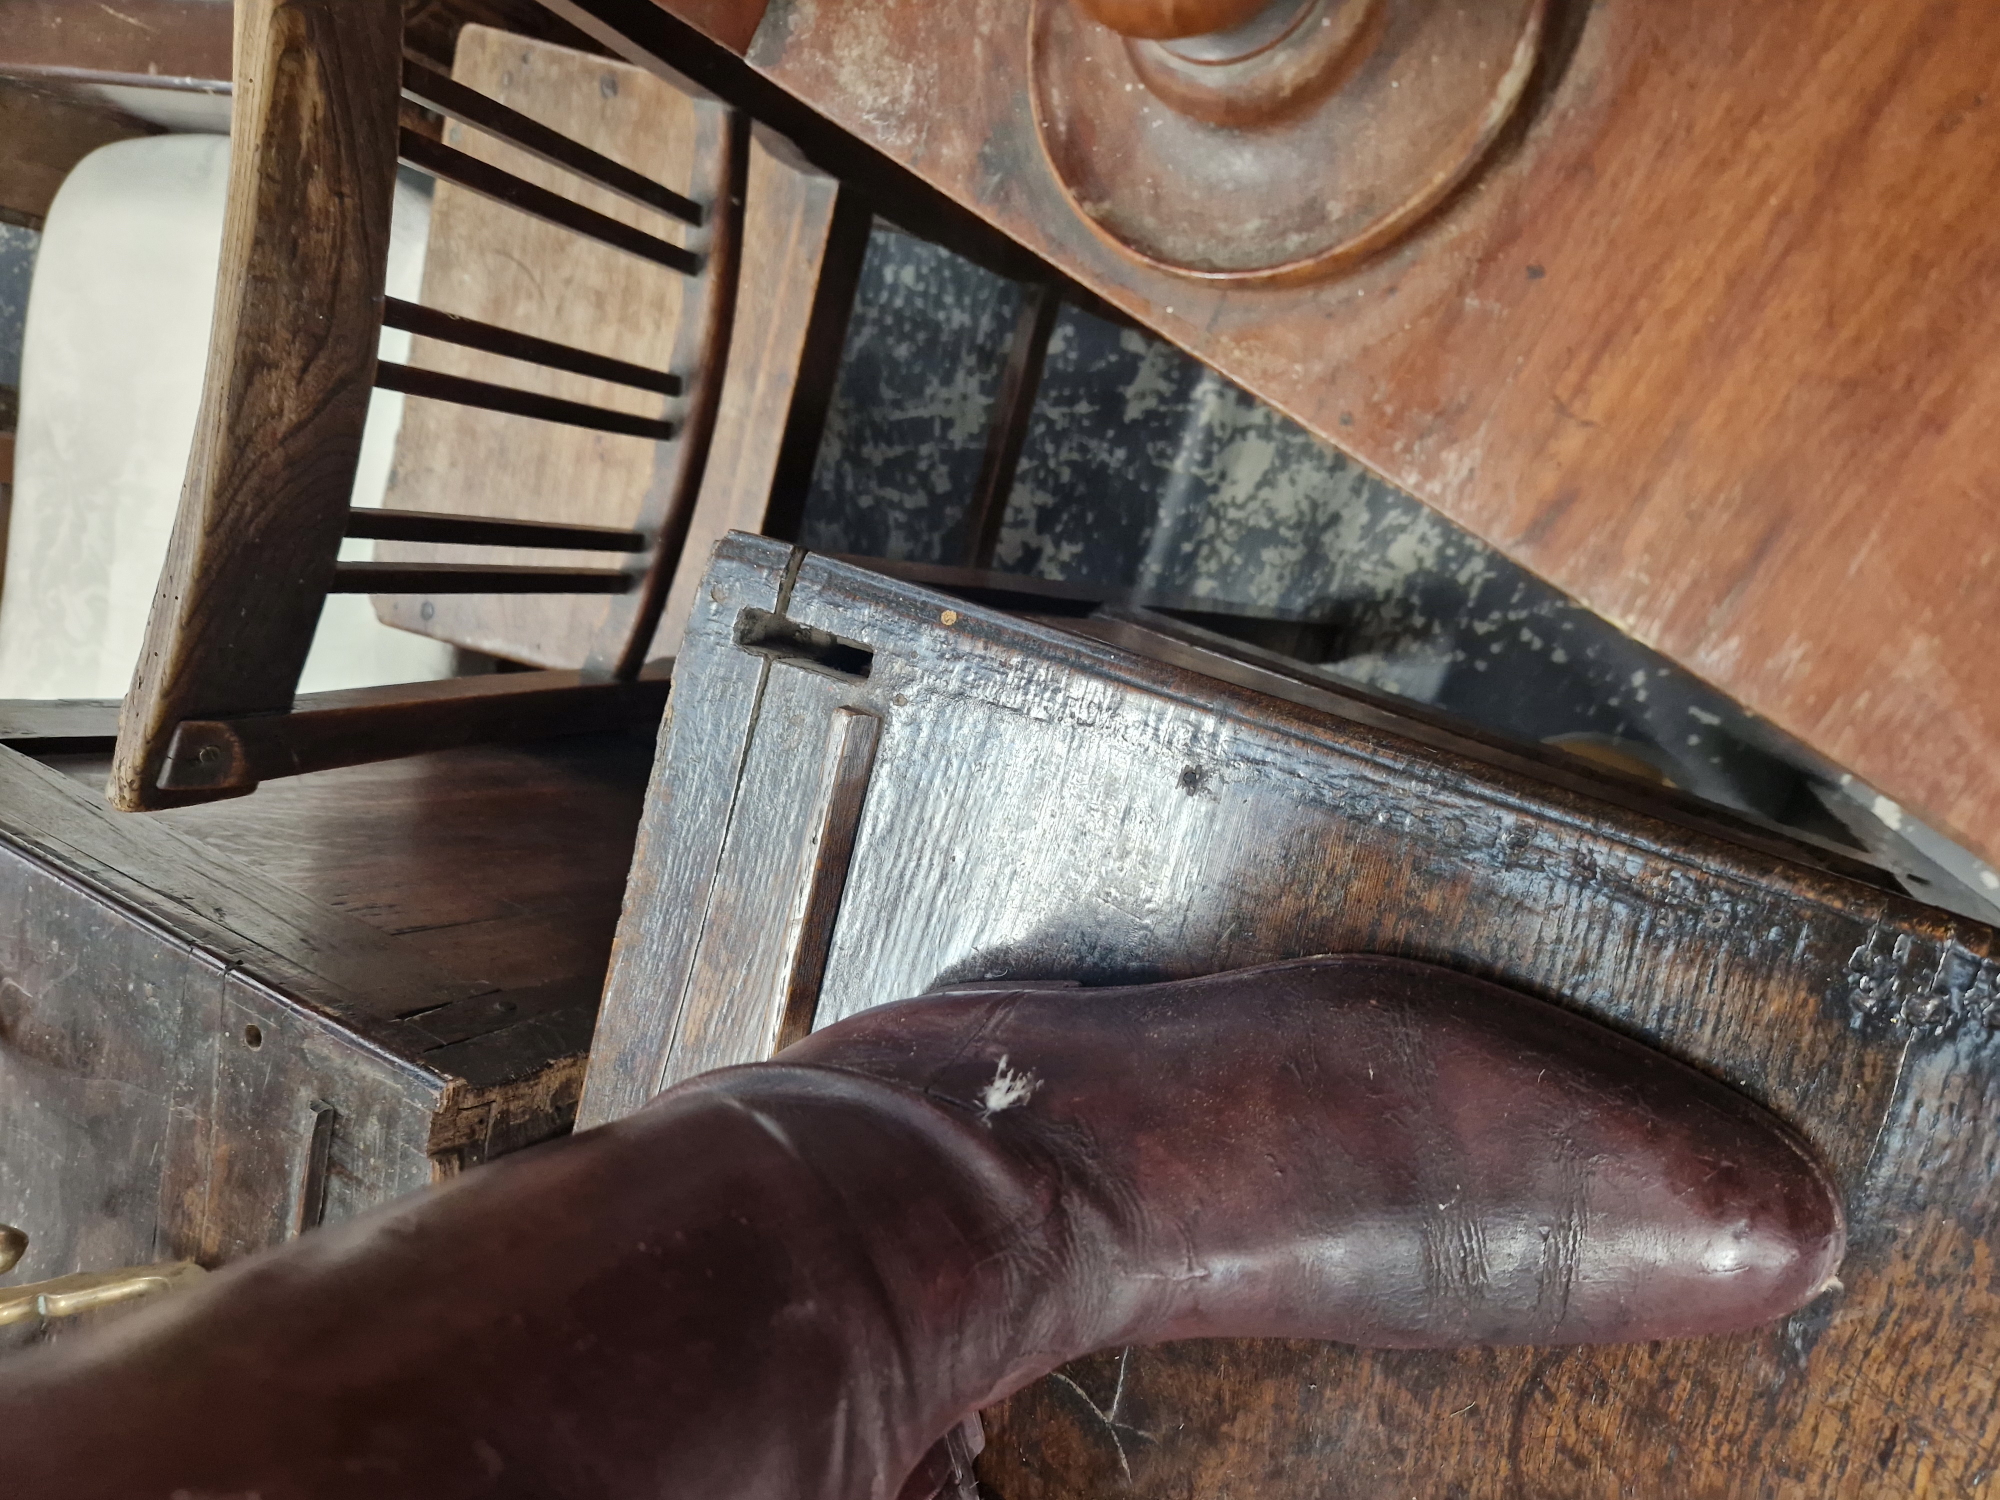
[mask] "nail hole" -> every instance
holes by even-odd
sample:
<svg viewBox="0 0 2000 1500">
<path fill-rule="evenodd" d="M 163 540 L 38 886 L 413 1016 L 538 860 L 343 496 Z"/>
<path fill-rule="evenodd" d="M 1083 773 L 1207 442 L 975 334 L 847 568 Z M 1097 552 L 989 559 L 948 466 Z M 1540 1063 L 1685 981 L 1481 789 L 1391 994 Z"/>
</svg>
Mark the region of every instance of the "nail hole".
<svg viewBox="0 0 2000 1500">
<path fill-rule="evenodd" d="M 245 1027 L 243 1036 L 246 1046 L 252 1049 L 260 1048 L 263 1043 L 263 1034 L 260 1027 L 253 1024 Z"/>
</svg>

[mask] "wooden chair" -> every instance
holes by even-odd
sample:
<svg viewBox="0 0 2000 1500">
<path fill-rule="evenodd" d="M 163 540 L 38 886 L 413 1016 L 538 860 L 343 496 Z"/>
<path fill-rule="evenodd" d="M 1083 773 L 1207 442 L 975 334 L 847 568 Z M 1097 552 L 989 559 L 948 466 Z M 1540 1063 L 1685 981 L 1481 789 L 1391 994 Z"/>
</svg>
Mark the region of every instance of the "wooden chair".
<svg viewBox="0 0 2000 1500">
<path fill-rule="evenodd" d="M 625 1114 L 661 1087 L 705 1069 L 760 1059 L 811 1029 L 940 984 L 1005 979 L 1114 983 L 1191 975 L 1324 952 L 1377 951 L 1450 965 L 1576 1008 L 1728 1079 L 1796 1124 L 1839 1178 L 1854 1225 L 1842 1288 L 1781 1324 L 1737 1337 L 1638 1347 L 1375 1353 L 1314 1343 L 1201 1343 L 1106 1351 L 989 1410 L 979 1477 L 1003 1495 L 1328 1494 L 1385 1494 L 1611 1493 L 1650 1473 L 1657 1494 L 1873 1494 L 1894 1433 L 1919 1442 L 1940 1473 L 1982 1473 L 2000 1431 L 1991 1403 L 1965 1404 L 1966 1374 L 2000 1359 L 2000 1332 L 1984 1270 L 1997 1232 L 1991 1031 L 2000 1021 L 2000 932 L 1923 904 L 1853 857 L 1548 749 L 1489 740 L 1162 615 L 1025 598 L 983 603 L 746 536 L 719 550 L 690 623 L 579 1116 L 586 1126 Z"/>
<path fill-rule="evenodd" d="M 218 300 L 200 420 L 172 545 L 123 719 L 110 787 L 115 805 L 132 811 L 245 794 L 265 779 L 478 741 L 616 727 L 658 714 L 667 678 L 645 662 L 684 545 L 712 443 L 736 300 L 749 120 L 710 97 L 695 98 L 691 177 L 684 193 L 642 176 L 400 54 L 401 14 L 395 0 L 243 0 L 238 13 L 234 147 Z M 391 184 L 398 161 L 686 276 L 678 336 L 668 369 L 647 368 L 382 296 Z M 635 526 L 619 529 L 506 517 L 350 507 L 350 495 L 363 418 L 372 386 L 538 420 L 643 437 L 659 445 L 655 480 Z M 608 600 L 585 661 L 573 671 L 506 674 L 344 695 L 336 706 L 293 702 L 322 601 L 331 592 L 599 594 Z M 376 340 L 385 326 L 639 389 L 678 409 L 645 416 L 378 360 Z M 653 218 L 641 229 L 445 146 L 410 103 L 474 125 L 644 208 Z M 346 537 L 610 554 L 619 567 L 337 560 Z"/>
<path fill-rule="evenodd" d="M 710 464 L 694 508 L 686 556 L 650 650 L 655 659 L 674 654 L 703 559 L 729 529 L 797 540 L 862 271 L 881 211 L 922 223 L 906 184 L 859 185 L 814 166 L 790 141 L 761 125 L 752 130 L 742 232 L 742 281 L 758 290 L 736 312 Z M 530 224 L 509 233 L 508 208 L 450 182 L 441 182 L 431 212 L 425 298 L 491 322 L 554 321 L 565 339 L 644 358 L 648 330 L 673 320 L 641 316 L 674 294 L 659 269 Z M 650 462 L 639 443 L 511 426 L 480 410 L 424 402 L 406 412 L 399 432 L 389 504 L 433 510 L 556 504 L 568 522 L 610 526 L 629 516 L 649 482 Z M 606 27 L 598 39 L 621 54 L 621 62 L 470 25 L 459 38 L 452 78 L 520 111 L 556 123 L 581 144 L 638 163 L 684 149 L 683 96 L 660 81 L 661 53 Z M 996 259 L 956 226 L 932 226 L 922 235 L 1022 286 L 1018 308 L 1005 340 L 979 472 L 965 494 L 940 497 L 964 539 L 949 566 L 989 569 L 1064 288 L 1027 256 Z M 547 668 L 579 666 L 587 659 L 599 601 L 586 598 L 400 595 L 378 598 L 382 619 L 467 649 Z M 491 353 L 420 342 L 410 363 L 452 374 L 499 379 L 505 363 Z M 540 167 L 501 141 L 448 121 L 446 139 L 522 176 Z M 474 560 L 466 550 L 393 543 L 377 551 L 408 560 Z M 807 138 L 815 155 L 839 153 L 824 126 Z"/>
</svg>

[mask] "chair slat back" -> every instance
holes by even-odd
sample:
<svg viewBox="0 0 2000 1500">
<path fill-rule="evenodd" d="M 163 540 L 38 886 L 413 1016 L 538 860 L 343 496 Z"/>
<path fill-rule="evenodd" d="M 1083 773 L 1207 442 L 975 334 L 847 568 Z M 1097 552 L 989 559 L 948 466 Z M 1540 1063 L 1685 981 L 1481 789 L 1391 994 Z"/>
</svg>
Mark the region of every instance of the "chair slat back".
<svg viewBox="0 0 2000 1500">
<path fill-rule="evenodd" d="M 636 685 L 681 554 L 712 441 L 735 301 L 748 144 L 748 120 L 705 94 L 695 98 L 690 191 L 683 194 L 401 54 L 401 14 L 394 0 L 241 0 L 235 135 L 217 309 L 199 432 L 144 652 L 124 713 L 111 790 L 115 804 L 135 811 L 250 791 L 258 765 L 213 754 L 213 724 L 288 715 L 326 595 L 590 594 L 604 599 L 584 677 L 631 685 L 634 708 L 657 707 L 658 691 Z M 667 370 L 384 296 L 392 182 L 398 162 L 687 278 Z M 351 497 L 371 386 L 529 421 L 650 441 L 653 477 L 633 526 L 608 527 L 523 517 L 354 509 Z M 383 326 L 643 392 L 668 408 L 649 415 L 377 357 Z M 673 240 L 575 200 L 440 139 L 413 105 L 440 111 L 672 223 Z M 373 759 L 428 748 L 422 717 L 382 707 L 378 740 L 343 729 L 344 754 Z M 346 537 L 452 547 L 451 557 L 338 561 Z M 517 564 L 512 548 L 607 553 L 609 565 Z M 564 727 L 558 695 L 524 679 L 519 685 L 554 727 Z M 482 562 L 459 560 L 466 548 L 506 549 Z M 507 720 L 532 729 L 533 712 Z"/>
</svg>

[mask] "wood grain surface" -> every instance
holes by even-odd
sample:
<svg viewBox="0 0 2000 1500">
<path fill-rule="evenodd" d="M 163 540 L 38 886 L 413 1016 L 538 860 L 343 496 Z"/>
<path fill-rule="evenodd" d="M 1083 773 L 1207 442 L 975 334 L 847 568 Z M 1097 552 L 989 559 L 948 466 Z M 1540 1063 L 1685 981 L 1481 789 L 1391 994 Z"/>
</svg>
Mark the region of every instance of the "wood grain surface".
<svg viewBox="0 0 2000 1500">
<path fill-rule="evenodd" d="M 179 512 L 126 709 L 110 794 L 128 811 L 163 805 L 156 776 L 174 726 L 189 717 L 221 717 L 289 709 L 333 571 L 355 474 L 376 354 L 394 172 L 400 12 L 393 0 L 249 0 L 237 13 L 235 121 L 217 298 L 202 403 Z"/>
<path fill-rule="evenodd" d="M 1729 1338 L 1618 1348 L 1372 1353 L 1326 1344 L 1223 1342 L 1111 1351 L 1073 1366 L 988 1413 L 981 1477 L 1004 1500 L 1103 1495 L 1309 1497 L 1869 1497 L 1977 1493 L 2000 1442 L 2000 1407 L 1980 1373 L 2000 1357 L 2000 1315 L 1991 1269 L 2000 1149 L 1982 1125 L 2000 1100 L 2000 934 L 1786 850 L 1703 826 L 1670 799 L 1643 809 L 1641 783 L 1580 767 L 1558 785 L 1480 745 L 1453 747 L 1303 668 L 1263 692 L 1218 642 L 1209 673 L 1191 643 L 1130 616 L 1117 640 L 992 611 L 855 568 L 738 536 L 723 546 L 681 659 L 680 690 L 733 709 L 667 741 L 656 776 L 585 1106 L 590 1119 L 624 1113 L 664 1081 L 764 1054 L 798 1006 L 797 977 L 818 970 L 817 1025 L 943 983 L 1009 978 L 1115 983 L 1198 974 L 1326 951 L 1383 952 L 1447 964 L 1565 1004 L 1702 1067 L 1768 1105 L 1808 1135 L 1843 1186 L 1854 1230 L 1841 1288 L 1780 1325 Z M 806 921 L 842 779 L 858 813 L 834 922 Z M 862 787 L 842 728 L 860 714 L 880 722 Z M 742 620 L 773 595 L 790 634 Z"/>
<path fill-rule="evenodd" d="M 657 370 L 671 368 L 686 276 L 537 219 L 446 181 L 435 188 L 421 304 Z M 652 479 L 658 444 L 649 438 L 583 430 L 440 401 L 408 400 L 384 505 L 394 508 L 632 528 Z M 678 192 L 690 188 L 697 106 L 687 94 L 630 65 L 474 25 L 461 30 L 453 78 Z M 602 596 L 377 596 L 376 611 L 387 622 L 494 655 L 546 667 L 580 668 L 609 605 Z M 413 367 L 488 381 L 652 419 L 664 415 L 668 401 L 657 394 L 420 337 L 409 360 Z M 457 121 L 445 123 L 444 143 L 617 220 L 680 243 L 684 232 L 670 220 Z M 375 550 L 381 560 L 550 565 L 579 560 L 616 568 L 623 558 L 519 548 L 466 548 L 384 543 Z"/>
<path fill-rule="evenodd" d="M 1839 5 L 1830 0 L 1697 0 L 1679 8 L 1617 0 L 1565 5 L 1525 116 L 1477 178 L 1411 239 L 1352 273 L 1295 290 L 1226 292 L 1140 268 L 1100 241 L 1066 204 L 1044 160 L 1027 103 L 1026 12 L 1015 0 L 748 3 L 715 9 L 669 0 L 667 8 L 727 40 L 762 15 L 747 57 L 763 75 L 1055 262 L 1057 266 L 1811 746 L 1987 855 L 2000 858 L 2000 694 L 1988 663 L 2000 634 L 1996 467 L 1987 417 L 2000 393 L 1996 340 L 2000 173 L 2000 31 L 1976 4 Z"/>
<path fill-rule="evenodd" d="M 34 743 L 56 747 L 49 765 L 0 748 L 0 1221 L 27 1227 L 33 1243 L 16 1281 L 189 1255 L 211 1265 L 294 1235 L 306 1209 L 336 1219 L 566 1128 L 574 1112 L 652 751 L 649 736 L 591 736 L 531 747 L 483 746 L 278 782 L 252 798 L 129 818 L 97 798 L 109 751 L 64 752 L 79 736 L 66 732 Z M 308 1204 L 317 1127 L 332 1109 L 320 1196 Z M 20 730 L 29 714 L 0 714 Z"/>
</svg>

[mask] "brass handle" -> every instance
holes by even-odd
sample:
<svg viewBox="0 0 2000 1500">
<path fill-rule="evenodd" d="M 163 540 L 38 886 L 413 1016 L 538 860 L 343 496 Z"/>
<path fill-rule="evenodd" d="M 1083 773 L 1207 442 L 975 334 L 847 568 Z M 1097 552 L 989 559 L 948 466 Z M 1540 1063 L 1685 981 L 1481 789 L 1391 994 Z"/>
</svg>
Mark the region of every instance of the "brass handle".
<svg viewBox="0 0 2000 1500">
<path fill-rule="evenodd" d="M 29 1237 L 22 1231 L 10 1225 L 0 1224 L 0 1276 L 12 1271 L 19 1263 L 29 1245 Z"/>
<path fill-rule="evenodd" d="M 196 1263 L 183 1261 L 72 1275 L 35 1283 L 0 1289 L 0 1328 L 36 1320 L 46 1321 L 74 1316 L 121 1302 L 157 1295 L 186 1285 L 206 1274 Z"/>
</svg>

